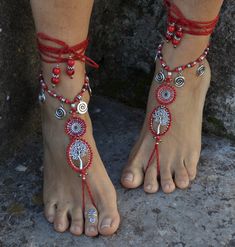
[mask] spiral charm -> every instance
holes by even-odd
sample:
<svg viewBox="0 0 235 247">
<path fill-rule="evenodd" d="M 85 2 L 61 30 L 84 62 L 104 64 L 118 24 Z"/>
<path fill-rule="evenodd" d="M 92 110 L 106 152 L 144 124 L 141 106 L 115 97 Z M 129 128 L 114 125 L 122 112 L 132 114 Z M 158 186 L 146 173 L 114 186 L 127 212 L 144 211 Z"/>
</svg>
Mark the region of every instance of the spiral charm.
<svg viewBox="0 0 235 247">
<path fill-rule="evenodd" d="M 179 88 L 184 86 L 185 82 L 185 78 L 182 76 L 177 76 L 174 81 L 175 85 L 175 86 Z"/>
<path fill-rule="evenodd" d="M 164 81 L 165 80 L 165 76 L 163 72 L 161 71 L 157 74 L 156 74 L 154 79 L 156 80 L 154 81 L 160 82 L 160 83 Z"/>
<path fill-rule="evenodd" d="M 88 108 L 87 103 L 84 101 L 80 101 L 77 106 L 77 112 L 80 114 L 85 114 L 87 112 Z"/>
<path fill-rule="evenodd" d="M 203 75 L 204 74 L 206 69 L 204 65 L 203 64 L 201 65 L 197 68 L 197 72 L 196 73 L 198 77 L 199 75 L 199 77 Z"/>
<path fill-rule="evenodd" d="M 44 91 L 41 91 L 38 96 L 38 99 L 40 103 L 44 103 L 46 99 Z"/>
<path fill-rule="evenodd" d="M 66 116 L 66 112 L 64 108 L 62 106 L 58 108 L 55 113 L 55 117 L 60 120 L 64 118 Z"/>
</svg>

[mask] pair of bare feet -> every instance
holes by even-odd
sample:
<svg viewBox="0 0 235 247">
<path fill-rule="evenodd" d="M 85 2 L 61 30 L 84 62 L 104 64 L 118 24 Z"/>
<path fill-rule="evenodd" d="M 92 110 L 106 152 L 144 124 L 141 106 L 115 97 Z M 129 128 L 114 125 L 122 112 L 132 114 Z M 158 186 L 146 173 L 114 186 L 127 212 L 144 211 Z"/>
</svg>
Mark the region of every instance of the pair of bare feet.
<svg viewBox="0 0 235 247">
<path fill-rule="evenodd" d="M 64 120 L 58 121 L 54 116 L 54 111 L 58 105 L 56 101 L 48 97 L 47 101 L 42 105 L 44 146 L 44 193 L 45 215 L 48 221 L 53 224 L 56 231 L 63 232 L 69 229 L 72 234 L 80 235 L 84 232 L 87 236 L 106 235 L 111 235 L 117 230 L 120 220 L 116 202 L 116 193 L 113 185 L 108 176 L 100 157 L 93 137 L 91 121 L 88 113 L 84 116 L 88 129 L 85 138 L 91 145 L 94 153 L 94 162 L 89 171 L 89 179 L 98 211 L 98 221 L 92 225 L 87 218 L 86 210 L 95 207 L 87 200 L 84 213 L 82 207 L 81 181 L 68 165 L 66 161 L 65 150 L 68 143 L 68 138 L 64 133 Z M 156 82 L 152 83 L 150 90 L 145 121 L 139 137 L 129 157 L 128 162 L 123 171 L 121 182 L 125 188 L 136 188 L 143 184 L 144 191 L 148 193 L 156 193 L 161 186 L 164 193 L 172 193 L 176 188 L 185 189 L 195 177 L 201 148 L 201 137 L 202 115 L 205 98 L 210 80 L 210 71 L 209 64 L 205 61 L 206 73 L 201 77 L 196 77 L 194 68 L 185 71 L 186 84 L 183 88 L 177 89 L 177 99 L 170 107 L 173 117 L 172 127 L 165 137 L 159 147 L 161 168 L 160 169 L 160 181 L 157 180 L 157 170 L 155 165 L 151 165 L 148 170 L 144 173 L 154 141 L 148 127 L 148 118 L 151 111 L 156 105 L 154 98 L 154 90 Z M 163 53 L 166 61 L 170 61 L 169 65 L 174 67 L 191 61 L 198 57 L 207 45 L 208 38 L 195 38 L 191 36 L 186 36 L 179 48 L 176 49 L 165 43 Z M 62 84 L 57 89 L 67 97 L 72 98 L 80 89 L 81 85 L 73 82 L 66 83 L 65 77 Z M 44 76 L 49 81 L 50 69 L 47 64 L 43 66 Z M 82 68 L 77 74 L 78 80 L 82 78 L 84 72 Z M 157 63 L 155 73 L 159 72 L 160 67 Z M 85 101 L 89 101 L 88 94 Z"/>
</svg>

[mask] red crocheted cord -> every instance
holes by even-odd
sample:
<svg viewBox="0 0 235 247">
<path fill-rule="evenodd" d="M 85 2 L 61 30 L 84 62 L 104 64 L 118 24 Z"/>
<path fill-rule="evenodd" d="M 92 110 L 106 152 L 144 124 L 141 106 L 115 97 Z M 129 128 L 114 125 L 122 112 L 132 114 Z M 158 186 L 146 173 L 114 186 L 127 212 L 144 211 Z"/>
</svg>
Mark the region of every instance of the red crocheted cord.
<svg viewBox="0 0 235 247">
<path fill-rule="evenodd" d="M 175 23 L 183 28 L 183 32 L 186 33 L 193 35 L 210 35 L 213 31 L 219 19 L 219 15 L 216 16 L 216 18 L 210 21 L 196 21 L 190 20 L 185 18 L 183 14 L 177 6 L 169 0 L 164 0 L 165 5 L 168 11 L 168 22 L 171 23 Z"/>
<path fill-rule="evenodd" d="M 42 61 L 46 62 L 47 63 L 65 63 L 69 60 L 67 59 L 79 60 L 94 68 L 98 68 L 100 66 L 84 54 L 87 48 L 89 42 L 88 39 L 85 40 L 80 43 L 73 46 L 69 46 L 68 44 L 63 41 L 51 37 L 43 33 L 37 33 L 37 37 L 38 49 L 40 52 Z M 56 47 L 48 45 L 43 44 L 41 41 L 48 41 L 56 44 L 60 47 Z M 64 55 L 70 55 L 65 57 Z"/>
</svg>

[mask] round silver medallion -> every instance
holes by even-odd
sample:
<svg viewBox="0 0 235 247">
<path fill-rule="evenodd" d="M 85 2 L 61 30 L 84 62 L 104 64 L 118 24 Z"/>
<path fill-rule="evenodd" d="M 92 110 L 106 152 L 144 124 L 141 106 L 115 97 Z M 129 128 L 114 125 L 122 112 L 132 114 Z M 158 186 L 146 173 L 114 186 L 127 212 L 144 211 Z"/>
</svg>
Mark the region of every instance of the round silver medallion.
<svg viewBox="0 0 235 247">
<path fill-rule="evenodd" d="M 184 86 L 185 82 L 185 78 L 182 76 L 177 76 L 174 81 L 175 86 L 179 88 Z"/>
<path fill-rule="evenodd" d="M 60 120 L 64 118 L 66 116 L 66 112 L 64 108 L 61 106 L 56 110 L 55 114 L 56 118 Z"/>
<path fill-rule="evenodd" d="M 204 65 L 203 64 L 201 65 L 197 68 L 196 74 L 197 72 L 197 76 L 202 76 L 204 74 L 206 69 Z"/>
<path fill-rule="evenodd" d="M 88 108 L 87 103 L 84 101 L 80 101 L 77 106 L 77 112 L 80 114 L 85 114 L 87 112 Z"/>
<path fill-rule="evenodd" d="M 163 72 L 161 71 L 157 74 L 156 74 L 154 79 L 156 80 L 154 81 L 160 82 L 160 83 L 164 81 L 165 80 L 165 76 Z"/>
</svg>

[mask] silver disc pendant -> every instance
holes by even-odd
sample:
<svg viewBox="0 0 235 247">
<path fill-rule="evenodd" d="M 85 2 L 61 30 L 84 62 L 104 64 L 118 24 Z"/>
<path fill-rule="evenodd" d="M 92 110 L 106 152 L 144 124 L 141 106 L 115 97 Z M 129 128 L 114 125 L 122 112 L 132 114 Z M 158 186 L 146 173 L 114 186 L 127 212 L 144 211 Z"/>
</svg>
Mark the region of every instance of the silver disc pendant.
<svg viewBox="0 0 235 247">
<path fill-rule="evenodd" d="M 60 120 L 62 120 L 64 117 L 65 119 L 66 113 L 65 109 L 61 106 L 55 111 L 55 117 Z"/>
<path fill-rule="evenodd" d="M 203 75 L 204 74 L 206 69 L 204 65 L 203 64 L 198 67 L 196 73 L 198 77 L 199 75 L 199 77 Z"/>
<path fill-rule="evenodd" d="M 38 99 L 40 103 L 44 103 L 46 99 L 44 91 L 41 91 L 38 96 Z"/>
<path fill-rule="evenodd" d="M 164 71 L 160 71 L 157 75 L 156 73 L 154 80 L 155 78 L 155 81 L 160 82 L 160 83 L 164 81 L 165 80 L 165 76 L 163 72 Z"/>
<path fill-rule="evenodd" d="M 182 76 L 177 76 L 174 81 L 175 86 L 179 88 L 184 86 L 185 82 L 185 78 Z"/>
<path fill-rule="evenodd" d="M 88 108 L 87 103 L 84 101 L 80 101 L 77 106 L 77 112 L 80 114 L 85 114 L 87 112 Z"/>
</svg>

